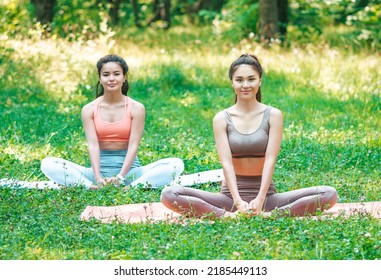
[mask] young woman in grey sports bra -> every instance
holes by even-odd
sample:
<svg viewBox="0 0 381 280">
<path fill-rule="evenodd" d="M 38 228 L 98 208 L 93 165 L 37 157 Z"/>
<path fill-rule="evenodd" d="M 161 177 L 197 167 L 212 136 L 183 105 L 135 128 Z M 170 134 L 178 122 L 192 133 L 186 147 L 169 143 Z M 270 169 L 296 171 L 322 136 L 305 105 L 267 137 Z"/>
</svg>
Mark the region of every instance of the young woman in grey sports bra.
<svg viewBox="0 0 381 280">
<path fill-rule="evenodd" d="M 237 211 L 257 215 L 263 211 L 263 215 L 270 215 L 274 209 L 292 216 L 302 216 L 331 208 L 337 202 L 337 194 L 334 188 L 327 186 L 318 186 L 278 193 L 276 191 L 272 178 L 282 138 L 283 120 L 281 111 L 261 103 L 261 93 L 262 69 L 257 57 L 245 53 L 231 64 L 229 75 L 236 97 L 236 104 L 220 112 L 214 117 L 213 126 L 217 150 L 223 169 L 225 179 L 222 183 L 220 193 L 213 193 L 192 188 L 178 187 L 168 187 L 163 190 L 161 198 L 163 204 L 175 211 L 186 215 L 200 217 L 209 213 L 219 217 L 236 215 Z"/>
</svg>

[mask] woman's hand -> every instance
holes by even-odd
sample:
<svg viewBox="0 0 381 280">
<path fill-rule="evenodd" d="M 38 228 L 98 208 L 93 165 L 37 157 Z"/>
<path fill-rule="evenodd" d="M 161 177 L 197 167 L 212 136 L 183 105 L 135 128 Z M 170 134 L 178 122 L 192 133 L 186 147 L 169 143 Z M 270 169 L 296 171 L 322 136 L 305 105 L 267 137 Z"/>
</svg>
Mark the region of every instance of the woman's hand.
<svg viewBox="0 0 381 280">
<path fill-rule="evenodd" d="M 110 177 L 106 179 L 106 181 L 108 184 L 112 184 L 118 187 L 125 182 L 123 181 L 117 176 L 112 176 L 114 177 Z"/>
<path fill-rule="evenodd" d="M 257 197 L 256 198 L 249 202 L 249 206 L 250 212 L 251 215 L 255 215 L 255 216 L 260 214 L 262 210 L 264 202 L 265 201 Z"/>
<path fill-rule="evenodd" d="M 117 187 L 124 183 L 124 180 L 117 176 L 112 176 L 114 177 L 102 178 L 98 179 L 98 181 L 89 188 L 93 190 L 94 190 L 102 188 L 106 186 L 107 185 L 111 184 Z"/>
<path fill-rule="evenodd" d="M 106 186 L 107 182 L 103 178 L 99 178 L 96 183 L 97 184 L 92 184 L 89 189 L 93 190 L 97 190 Z"/>
<path fill-rule="evenodd" d="M 246 213 L 249 209 L 249 203 L 248 203 L 245 201 L 241 199 L 235 202 L 235 206 L 236 206 L 239 212 Z"/>
</svg>

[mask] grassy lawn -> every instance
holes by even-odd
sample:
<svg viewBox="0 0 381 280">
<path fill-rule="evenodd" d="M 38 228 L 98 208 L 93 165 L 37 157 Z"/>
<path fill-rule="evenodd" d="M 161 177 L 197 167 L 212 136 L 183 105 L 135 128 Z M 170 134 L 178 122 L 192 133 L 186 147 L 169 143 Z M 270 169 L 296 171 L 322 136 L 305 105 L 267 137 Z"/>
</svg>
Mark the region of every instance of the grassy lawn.
<svg viewBox="0 0 381 280">
<path fill-rule="evenodd" d="M 130 96 L 145 104 L 147 113 L 145 130 L 139 155 L 143 165 L 164 157 L 179 157 L 185 162 L 185 174 L 220 168 L 212 132 L 212 118 L 219 111 L 231 105 L 234 100 L 227 73 L 231 62 L 242 53 L 249 52 L 257 54 L 264 68 L 262 87 L 263 102 L 278 108 L 284 112 L 284 137 L 274 177 L 278 192 L 315 185 L 330 185 L 337 188 L 341 202 L 381 201 L 381 142 L 380 138 L 381 84 L 380 55 L 362 52 L 344 51 L 323 46 L 283 49 L 277 47 L 265 48 L 248 41 L 233 46 L 207 29 L 187 29 L 175 27 L 168 31 L 131 32 L 117 37 L 105 37 L 85 43 L 76 43 L 55 39 L 40 39 L 37 35 L 28 40 L 0 40 L 0 114 L 0 178 L 7 177 L 33 181 L 47 180 L 39 169 L 41 159 L 47 156 L 61 157 L 85 165 L 89 164 L 86 142 L 80 119 L 80 108 L 94 98 L 97 78 L 95 63 L 102 55 L 116 53 L 124 57 L 129 65 Z M 87 205 L 118 205 L 132 203 L 159 201 L 160 190 L 131 190 L 127 192 L 113 187 L 96 191 L 87 191 L 80 187 L 60 190 L 33 190 L 0 188 L 0 259 L 270 259 L 381 259 L 381 221 L 365 214 L 355 214 L 349 217 L 306 219 L 285 218 L 265 219 L 259 217 L 214 221 L 206 219 L 202 222 L 190 220 L 183 224 L 171 224 L 164 222 L 153 224 L 102 224 L 98 221 L 82 222 L 78 217 Z M 212 191 L 219 191 L 216 183 L 196 187 Z"/>
</svg>

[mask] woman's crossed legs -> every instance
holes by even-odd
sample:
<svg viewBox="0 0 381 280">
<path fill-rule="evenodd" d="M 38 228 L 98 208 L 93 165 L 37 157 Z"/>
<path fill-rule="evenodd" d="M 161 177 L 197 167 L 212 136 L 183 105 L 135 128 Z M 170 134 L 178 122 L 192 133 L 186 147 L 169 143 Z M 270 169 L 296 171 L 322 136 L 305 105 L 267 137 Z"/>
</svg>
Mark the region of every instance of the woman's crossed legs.
<svg viewBox="0 0 381 280">
<path fill-rule="evenodd" d="M 176 186 L 177 187 L 167 187 L 162 191 L 161 200 L 164 205 L 174 211 L 189 216 L 201 217 L 210 214 L 219 217 L 229 216 L 229 212 L 233 212 L 237 211 L 233 199 L 222 193 L 214 193 L 192 188 Z M 332 207 L 337 201 L 337 194 L 334 188 L 327 186 L 317 186 L 269 195 L 264 204 L 263 211 L 270 212 L 276 209 L 281 213 L 293 216 L 303 216 L 316 213 L 318 210 L 323 211 Z"/>
<path fill-rule="evenodd" d="M 136 187 L 142 185 L 145 187 L 155 188 L 169 184 L 179 176 L 184 171 L 184 164 L 180 159 L 174 158 L 167 158 L 148 164 L 148 165 L 132 168 L 125 177 L 126 184 L 130 187 Z M 81 184 L 89 188 L 95 183 L 94 174 L 92 168 L 87 168 L 66 160 L 59 158 L 50 157 L 43 159 L 41 165 L 41 170 L 50 180 L 62 185 L 67 186 Z M 118 175 L 116 171 L 116 174 L 112 174 L 112 176 Z"/>
</svg>

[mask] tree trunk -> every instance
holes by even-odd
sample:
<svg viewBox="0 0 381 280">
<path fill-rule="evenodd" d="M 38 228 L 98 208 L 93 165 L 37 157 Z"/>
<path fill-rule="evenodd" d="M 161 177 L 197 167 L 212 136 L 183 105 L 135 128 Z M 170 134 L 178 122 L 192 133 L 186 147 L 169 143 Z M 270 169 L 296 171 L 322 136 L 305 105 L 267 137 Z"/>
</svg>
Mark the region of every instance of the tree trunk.
<svg viewBox="0 0 381 280">
<path fill-rule="evenodd" d="M 154 14 L 150 20 L 148 21 L 148 25 L 152 24 L 154 22 L 159 20 L 160 19 L 160 15 L 159 2 L 161 0 L 155 0 L 153 1 L 153 5 L 152 9 L 154 10 L 152 10 Z"/>
<path fill-rule="evenodd" d="M 164 6 L 162 10 L 162 19 L 167 23 L 166 28 L 167 30 L 170 26 L 171 22 L 170 10 L 171 6 L 171 1 L 169 0 L 164 0 Z"/>
<path fill-rule="evenodd" d="M 154 22 L 161 20 L 165 22 L 165 24 L 164 28 L 167 29 L 170 27 L 170 22 L 171 24 L 170 17 L 170 13 L 171 1 L 169 0 L 154 0 L 153 5 L 153 10 L 154 14 L 152 18 L 148 21 L 148 25 L 152 24 Z"/>
<path fill-rule="evenodd" d="M 47 24 L 52 22 L 54 15 L 54 8 L 56 1 L 57 0 L 32 0 L 32 2 L 35 8 L 35 12 L 37 21 L 42 23 L 43 24 Z"/>
<path fill-rule="evenodd" d="M 186 14 L 196 14 L 202 10 L 219 11 L 217 12 L 221 11 L 222 8 L 226 1 L 227 0 L 198 0 L 192 5 L 187 5 L 185 8 Z"/>
<path fill-rule="evenodd" d="M 111 19 L 111 21 L 113 25 L 117 25 L 119 22 L 119 10 L 121 2 L 121 0 L 107 0 L 108 4 L 110 4 L 109 15 Z"/>
<path fill-rule="evenodd" d="M 131 1 L 132 3 L 133 11 L 134 15 L 134 19 L 135 25 L 136 27 L 140 28 L 142 27 L 140 23 L 139 11 L 138 4 L 138 0 L 133 0 Z"/>
<path fill-rule="evenodd" d="M 278 0 L 277 4 L 278 8 L 279 27 L 279 32 L 283 39 L 285 39 L 287 33 L 288 17 L 288 0 Z"/>
<path fill-rule="evenodd" d="M 364 8 L 369 4 L 369 0 L 358 0 L 358 3 L 357 1 L 356 6 L 363 9 Z"/>
<path fill-rule="evenodd" d="M 225 3 L 225 0 L 201 0 L 198 2 L 202 2 L 199 5 L 201 8 L 202 9 L 214 11 L 221 11 L 222 8 L 224 3 Z"/>
<path fill-rule="evenodd" d="M 273 38 L 277 38 L 279 30 L 278 23 L 278 13 L 277 0 L 259 0 L 259 30 L 260 38 L 261 42 L 267 43 Z"/>
</svg>

